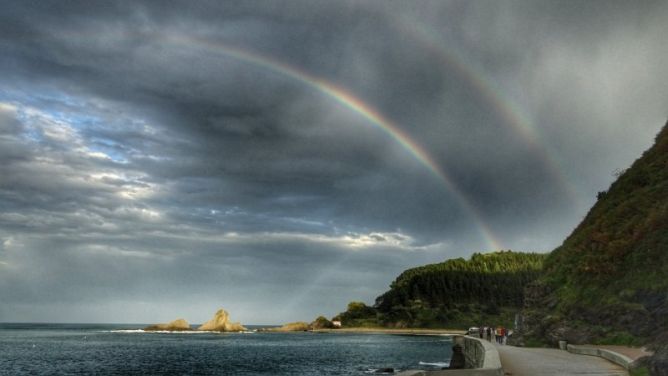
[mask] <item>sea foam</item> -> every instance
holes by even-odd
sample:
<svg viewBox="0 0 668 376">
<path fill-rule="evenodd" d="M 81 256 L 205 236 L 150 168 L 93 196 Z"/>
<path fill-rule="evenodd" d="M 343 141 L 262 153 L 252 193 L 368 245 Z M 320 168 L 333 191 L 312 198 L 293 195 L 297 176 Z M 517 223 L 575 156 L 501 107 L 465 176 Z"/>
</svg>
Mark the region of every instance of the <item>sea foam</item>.
<svg viewBox="0 0 668 376">
<path fill-rule="evenodd" d="M 151 330 L 147 331 L 142 329 L 120 329 L 116 330 L 101 331 L 103 332 L 114 333 L 148 333 L 171 334 L 221 334 L 238 333 L 242 333 L 247 334 L 256 332 L 255 330 L 239 332 L 228 332 L 210 331 L 188 330 L 178 331 L 156 330 Z"/>
<path fill-rule="evenodd" d="M 430 366 L 434 367 L 445 368 L 449 367 L 450 363 L 448 362 L 424 362 L 420 361 L 419 364 L 419 365 L 424 366 Z"/>
</svg>

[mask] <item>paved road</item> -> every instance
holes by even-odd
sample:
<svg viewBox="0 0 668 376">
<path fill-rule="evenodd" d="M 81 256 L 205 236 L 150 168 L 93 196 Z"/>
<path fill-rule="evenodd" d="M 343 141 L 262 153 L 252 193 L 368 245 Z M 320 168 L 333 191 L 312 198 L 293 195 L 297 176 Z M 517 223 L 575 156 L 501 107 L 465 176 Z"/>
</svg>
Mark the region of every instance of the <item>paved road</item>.
<svg viewBox="0 0 668 376">
<path fill-rule="evenodd" d="M 628 372 L 623 368 L 613 363 L 599 357 L 573 354 L 563 350 L 555 349 L 529 348 L 520 348 L 512 346 L 503 346 L 497 345 L 502 365 L 507 376 L 547 376 L 592 375 L 629 376 Z"/>
</svg>

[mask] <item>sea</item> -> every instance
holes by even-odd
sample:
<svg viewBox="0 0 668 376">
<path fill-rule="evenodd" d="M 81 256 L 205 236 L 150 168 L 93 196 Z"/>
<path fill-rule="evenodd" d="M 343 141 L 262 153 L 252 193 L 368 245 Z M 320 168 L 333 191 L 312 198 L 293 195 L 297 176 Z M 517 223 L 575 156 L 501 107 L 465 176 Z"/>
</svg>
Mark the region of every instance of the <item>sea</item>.
<svg viewBox="0 0 668 376">
<path fill-rule="evenodd" d="M 363 375 L 387 373 L 391 367 L 395 372 L 410 369 L 440 369 L 448 366 L 451 356 L 452 338 L 448 336 L 303 332 L 281 333 L 256 331 L 257 327 L 249 326 L 249 331 L 240 333 L 186 332 L 144 332 L 142 324 L 17 324 L 0 324 L 0 375 L 309 375 Z"/>
</svg>

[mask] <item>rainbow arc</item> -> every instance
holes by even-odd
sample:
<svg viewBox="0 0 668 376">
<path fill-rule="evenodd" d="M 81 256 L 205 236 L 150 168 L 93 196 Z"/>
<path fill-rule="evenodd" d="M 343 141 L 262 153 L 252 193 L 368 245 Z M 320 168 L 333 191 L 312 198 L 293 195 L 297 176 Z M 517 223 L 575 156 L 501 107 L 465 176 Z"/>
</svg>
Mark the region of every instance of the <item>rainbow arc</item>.
<svg viewBox="0 0 668 376">
<path fill-rule="evenodd" d="M 321 78 L 316 77 L 298 68 L 270 57 L 232 45 L 225 44 L 219 41 L 180 35 L 162 35 L 163 41 L 187 48 L 196 47 L 221 56 L 252 64 L 257 67 L 291 78 L 316 90 L 357 114 L 381 130 L 394 140 L 416 160 L 430 171 L 446 188 L 449 193 L 465 211 L 475 223 L 479 232 L 492 251 L 502 249 L 499 242 L 475 206 L 454 182 L 452 178 L 438 165 L 424 148 L 415 141 L 404 131 L 376 109 L 345 89 Z"/>
</svg>

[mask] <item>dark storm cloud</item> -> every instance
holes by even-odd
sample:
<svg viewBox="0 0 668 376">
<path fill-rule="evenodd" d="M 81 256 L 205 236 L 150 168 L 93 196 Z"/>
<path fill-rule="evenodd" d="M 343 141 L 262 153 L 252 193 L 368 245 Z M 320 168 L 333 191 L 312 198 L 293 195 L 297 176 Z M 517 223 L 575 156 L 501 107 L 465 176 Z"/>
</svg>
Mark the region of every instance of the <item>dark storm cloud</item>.
<svg viewBox="0 0 668 376">
<path fill-rule="evenodd" d="M 646 148 L 665 119 L 668 98 L 665 43 L 667 6 L 661 3 L 593 2 L 271 2 L 145 2 L 16 2 L 4 4 L 0 19 L 0 294 L 0 321 L 21 319 L 49 320 L 30 311 L 50 309 L 63 320 L 78 311 L 76 320 L 150 320 L 153 302 L 167 308 L 165 320 L 184 314 L 201 321 L 221 303 L 247 321 L 274 322 L 334 313 L 350 299 L 373 300 L 403 268 L 491 249 L 478 221 L 484 221 L 504 248 L 547 251 L 556 246 L 586 212 L 600 190 L 607 188 L 614 168 L 624 168 Z M 425 150 L 468 201 L 468 205 L 392 136 L 313 86 L 315 77 L 349 91 L 391 121 Z M 280 306 L 273 317 L 263 316 L 261 306 Z M 187 313 L 169 298 L 188 297 Z"/>
</svg>

